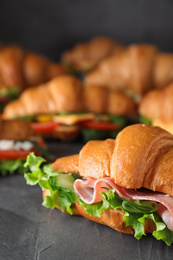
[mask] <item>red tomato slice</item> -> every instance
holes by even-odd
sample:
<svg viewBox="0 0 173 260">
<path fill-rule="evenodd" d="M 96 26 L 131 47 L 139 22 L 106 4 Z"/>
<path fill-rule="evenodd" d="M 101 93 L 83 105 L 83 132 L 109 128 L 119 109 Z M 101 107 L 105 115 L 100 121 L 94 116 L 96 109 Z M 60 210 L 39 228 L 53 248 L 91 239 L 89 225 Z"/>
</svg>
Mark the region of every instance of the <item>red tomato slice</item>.
<svg viewBox="0 0 173 260">
<path fill-rule="evenodd" d="M 79 124 L 83 127 L 97 130 L 115 130 L 120 128 L 121 127 L 117 124 L 108 122 L 109 123 L 105 122 L 99 122 L 95 121 L 92 121 L 88 122 L 82 122 Z"/>
<path fill-rule="evenodd" d="M 51 122 L 41 123 L 35 122 L 33 123 L 32 124 L 32 128 L 33 128 L 35 132 L 41 133 L 44 132 L 48 132 L 53 131 L 56 127 L 60 125 L 60 123 L 55 122 Z"/>
<path fill-rule="evenodd" d="M 38 153 L 35 149 L 27 150 L 29 151 L 19 150 L 14 150 L 10 149 L 12 150 L 0 150 L 0 160 L 3 159 L 11 159 L 26 158 L 29 154 L 30 152 L 34 152 L 35 154 L 39 154 Z"/>
</svg>

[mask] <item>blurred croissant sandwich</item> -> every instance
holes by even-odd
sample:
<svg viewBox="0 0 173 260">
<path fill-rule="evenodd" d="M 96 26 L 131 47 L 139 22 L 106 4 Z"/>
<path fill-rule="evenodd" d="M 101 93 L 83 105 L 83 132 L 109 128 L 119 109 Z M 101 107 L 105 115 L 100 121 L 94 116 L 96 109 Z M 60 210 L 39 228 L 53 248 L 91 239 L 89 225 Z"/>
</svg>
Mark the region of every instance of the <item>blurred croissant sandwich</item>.
<svg viewBox="0 0 173 260">
<path fill-rule="evenodd" d="M 23 164 L 26 158 L 30 152 L 34 152 L 34 154 L 39 155 L 46 156 L 47 149 L 45 144 L 42 138 L 36 134 L 31 126 L 30 122 L 26 122 L 21 120 L 6 120 L 0 119 L 0 174 L 3 175 L 16 172 L 21 173 L 24 171 Z"/>
<path fill-rule="evenodd" d="M 172 71 L 173 67 L 173 53 L 165 53 L 158 50 L 154 45 L 140 44 L 133 44 L 117 54 L 113 54 L 104 59 L 92 70 L 85 76 L 85 84 L 95 84 L 99 86 L 107 87 L 111 89 L 121 90 L 127 92 L 131 96 L 133 96 L 136 100 L 140 100 L 142 96 L 150 90 L 155 88 L 160 89 L 164 88 L 168 84 L 173 81 L 173 75 Z"/>
<path fill-rule="evenodd" d="M 144 122 L 151 124 L 154 126 L 159 126 L 173 134 L 173 82 L 166 87 L 162 90 L 153 90 L 147 93 L 142 99 L 139 105 L 138 111 L 141 117 L 141 121 Z"/>
<path fill-rule="evenodd" d="M 62 64 L 55 63 L 40 55 L 24 50 L 19 47 L 14 45 L 6 46 L 1 45 L 0 48 L 0 100 L 1 104 L 6 103 L 10 100 L 15 99 L 20 93 L 24 89 L 31 86 L 35 86 L 42 83 L 46 82 L 55 77 L 63 74 L 67 74 L 67 70 L 65 68 Z"/>
<path fill-rule="evenodd" d="M 31 120 L 34 130 L 46 137 L 51 138 L 58 138 L 62 140 L 72 140 L 76 138 L 82 130 L 87 139 L 99 139 L 105 136 L 108 132 L 113 135 L 116 131 L 121 129 L 126 124 L 126 120 L 125 116 L 136 114 L 137 107 L 134 101 L 121 92 L 113 91 L 95 86 L 83 86 L 82 81 L 73 76 L 65 75 L 53 79 L 45 84 L 33 88 L 29 88 L 21 94 L 20 98 L 8 104 L 3 111 L 2 117 L 6 119 L 16 118 L 16 117 L 24 119 Z"/>
<path fill-rule="evenodd" d="M 94 68 L 100 61 L 109 56 L 113 54 L 116 54 L 122 51 L 125 47 L 121 45 L 120 45 L 111 39 L 110 38 L 102 37 L 96 37 L 89 42 L 77 44 L 74 48 L 63 53 L 62 58 L 62 62 L 70 71 L 75 72 L 86 72 Z"/>
<path fill-rule="evenodd" d="M 173 180 L 172 170 L 173 164 L 173 136 L 169 133 L 161 128 L 143 124 L 136 124 L 124 128 L 118 135 L 116 139 L 109 139 L 102 141 L 89 141 L 81 150 L 78 154 L 65 157 L 59 158 L 51 165 L 40 166 L 46 161 L 43 158 L 34 156 L 32 153 L 27 157 L 25 167 L 30 167 L 31 171 L 25 174 L 27 184 L 34 185 L 38 183 L 43 190 L 44 206 L 53 209 L 57 207 L 64 212 L 71 214 L 81 215 L 88 219 L 108 226 L 116 230 L 124 233 L 133 234 L 138 240 L 147 233 L 152 233 L 155 238 L 163 241 L 170 245 L 173 241 L 173 190 L 172 186 Z"/>
</svg>

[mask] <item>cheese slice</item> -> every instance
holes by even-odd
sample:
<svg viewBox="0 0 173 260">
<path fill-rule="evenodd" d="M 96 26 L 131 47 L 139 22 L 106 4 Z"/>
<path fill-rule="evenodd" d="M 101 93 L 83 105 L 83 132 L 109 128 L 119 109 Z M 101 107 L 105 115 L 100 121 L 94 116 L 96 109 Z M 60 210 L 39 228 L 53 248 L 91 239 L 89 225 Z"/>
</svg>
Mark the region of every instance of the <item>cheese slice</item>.
<svg viewBox="0 0 173 260">
<path fill-rule="evenodd" d="M 96 118 L 95 117 L 94 113 L 85 113 L 81 114 L 77 114 L 63 115 L 57 115 L 53 116 L 53 121 L 56 122 L 67 125 L 73 125 L 81 121 L 88 120 Z"/>
</svg>

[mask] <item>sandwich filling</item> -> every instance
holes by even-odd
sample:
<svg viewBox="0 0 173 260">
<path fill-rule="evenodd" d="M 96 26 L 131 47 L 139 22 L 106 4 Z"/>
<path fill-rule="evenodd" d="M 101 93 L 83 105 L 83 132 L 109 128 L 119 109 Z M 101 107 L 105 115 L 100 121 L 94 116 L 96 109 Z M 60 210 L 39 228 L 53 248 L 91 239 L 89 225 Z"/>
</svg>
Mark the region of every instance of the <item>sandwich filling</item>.
<svg viewBox="0 0 173 260">
<path fill-rule="evenodd" d="M 162 193 L 149 191 L 140 191 L 127 189 L 116 184 L 114 182 L 111 178 L 108 177 L 97 180 L 89 177 L 82 180 L 79 179 L 74 182 L 74 188 L 76 192 L 83 201 L 88 204 L 93 204 L 102 201 L 103 199 L 100 193 L 106 189 L 111 190 L 109 189 L 113 189 L 117 195 L 124 199 L 131 201 L 145 200 L 146 201 L 152 201 L 155 203 L 160 203 L 156 205 L 158 206 L 157 212 L 170 230 L 173 231 L 173 198 L 168 195 Z"/>
<path fill-rule="evenodd" d="M 36 156 L 32 153 L 30 153 L 24 166 L 30 169 L 30 171 L 24 175 L 28 185 L 32 185 L 39 184 L 43 191 L 47 191 L 43 204 L 45 207 L 53 209 L 58 206 L 61 210 L 72 215 L 73 213 L 73 207 L 77 201 L 84 208 L 86 213 L 91 216 L 101 217 L 102 211 L 111 209 L 116 210 L 121 210 L 123 213 L 123 220 L 126 224 L 126 226 L 132 226 L 134 230 L 134 236 L 139 240 L 145 233 L 145 223 L 146 219 L 151 219 L 155 223 L 156 229 L 152 234 L 156 239 L 164 241 L 169 246 L 173 241 L 173 198 L 165 194 L 148 190 L 135 190 L 127 189 L 116 184 L 111 178 L 107 177 L 96 180 L 96 179 L 90 177 L 82 179 L 80 175 L 76 173 L 72 173 L 56 172 L 52 170 L 50 164 L 45 164 L 45 160 L 41 157 Z"/>
<path fill-rule="evenodd" d="M 91 140 L 100 139 L 104 139 L 108 137 L 115 138 L 118 132 L 127 125 L 127 120 L 125 116 L 121 116 L 102 114 L 97 114 L 84 112 L 74 113 L 63 112 L 59 114 L 44 114 L 21 117 L 19 119 L 30 121 L 32 122 L 32 127 L 36 133 L 41 134 L 48 133 L 59 129 L 65 126 L 69 128 L 73 126 L 77 126 L 81 131 L 81 133 L 85 142 Z"/>
<path fill-rule="evenodd" d="M 25 161 L 27 156 L 32 152 L 36 155 L 43 154 L 41 155 L 46 155 L 46 147 L 44 141 L 39 137 L 34 136 L 36 137 L 30 137 L 29 139 L 25 140 L 16 141 L 12 140 L 0 140 L 0 169 L 1 175 L 13 174 L 14 172 L 21 173 L 25 172 L 25 169 L 23 165 Z"/>
</svg>

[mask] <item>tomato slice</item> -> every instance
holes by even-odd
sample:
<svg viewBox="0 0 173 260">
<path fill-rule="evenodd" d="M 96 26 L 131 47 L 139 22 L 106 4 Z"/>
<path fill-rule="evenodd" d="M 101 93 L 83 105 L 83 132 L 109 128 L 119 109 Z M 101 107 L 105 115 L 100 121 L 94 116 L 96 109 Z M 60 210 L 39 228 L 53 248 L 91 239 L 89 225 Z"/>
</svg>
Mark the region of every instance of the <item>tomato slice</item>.
<svg viewBox="0 0 173 260">
<path fill-rule="evenodd" d="M 49 132 L 53 131 L 56 127 L 60 125 L 60 123 L 56 122 L 49 122 L 43 123 L 35 122 L 33 123 L 32 124 L 32 128 L 33 128 L 35 132 L 40 133 L 45 132 Z"/>
<path fill-rule="evenodd" d="M 29 154 L 30 152 L 34 152 L 35 154 L 39 154 L 38 153 L 35 149 L 27 150 L 29 151 L 21 150 L 16 150 L 12 149 L 10 150 L 0 150 L 0 160 L 5 159 L 11 159 L 26 158 Z"/>
<path fill-rule="evenodd" d="M 97 130 L 116 130 L 120 128 L 120 125 L 118 124 L 107 122 L 87 121 L 89 122 L 83 122 L 79 123 L 81 126 L 87 128 Z"/>
</svg>

